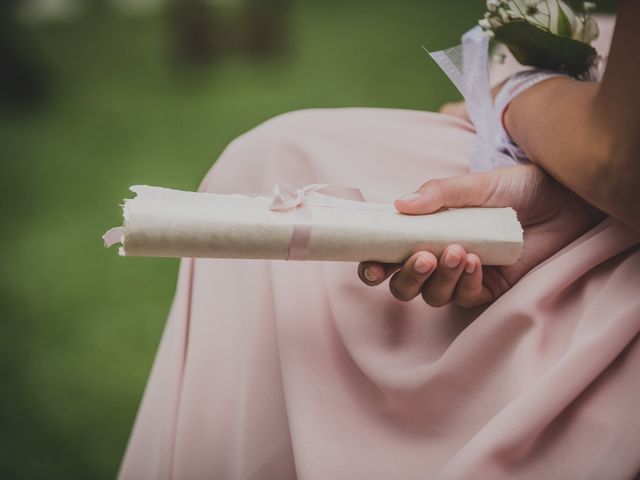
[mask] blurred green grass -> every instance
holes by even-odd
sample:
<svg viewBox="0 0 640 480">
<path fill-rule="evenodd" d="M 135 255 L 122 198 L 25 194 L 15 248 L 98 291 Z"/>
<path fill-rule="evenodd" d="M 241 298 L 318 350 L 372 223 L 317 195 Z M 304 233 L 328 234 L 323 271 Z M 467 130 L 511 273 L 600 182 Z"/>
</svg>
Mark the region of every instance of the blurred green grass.
<svg viewBox="0 0 640 480">
<path fill-rule="evenodd" d="M 100 236 L 106 228 L 120 223 L 118 204 L 131 184 L 142 183 L 192 190 L 231 139 L 276 114 L 306 107 L 368 106 L 434 110 L 445 100 L 456 98 L 455 90 L 423 53 L 421 44 L 437 49 L 455 44 L 460 34 L 480 16 L 483 2 L 455 0 L 443 1 L 310 1 L 294 3 L 292 50 L 278 59 L 257 61 L 237 55 L 228 56 L 210 68 L 180 72 L 170 59 L 166 19 L 159 17 L 136 19 L 105 15 L 87 17 L 80 22 L 34 27 L 30 33 L 50 67 L 55 89 L 45 109 L 0 117 L 0 186 L 3 195 L 0 276 L 0 371 L 3 387 L 0 397 L 0 478 L 98 479 L 115 477 L 172 298 L 177 270 L 177 260 L 121 258 L 102 248 Z"/>
</svg>

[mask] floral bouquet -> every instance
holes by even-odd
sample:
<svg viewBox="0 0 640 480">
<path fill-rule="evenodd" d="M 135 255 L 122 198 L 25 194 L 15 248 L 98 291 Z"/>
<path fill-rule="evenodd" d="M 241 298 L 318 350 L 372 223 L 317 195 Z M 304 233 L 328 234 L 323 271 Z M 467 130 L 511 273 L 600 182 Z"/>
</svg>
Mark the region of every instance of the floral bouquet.
<svg viewBox="0 0 640 480">
<path fill-rule="evenodd" d="M 594 2 L 583 2 L 579 8 L 573 8 L 562 0 L 488 0 L 486 13 L 479 23 L 483 30 L 491 35 L 499 42 L 505 44 L 521 64 L 544 69 L 564 72 L 575 77 L 584 77 L 596 63 L 598 56 L 596 51 L 590 44 L 599 34 L 597 22 L 592 16 L 595 6 Z"/>
</svg>

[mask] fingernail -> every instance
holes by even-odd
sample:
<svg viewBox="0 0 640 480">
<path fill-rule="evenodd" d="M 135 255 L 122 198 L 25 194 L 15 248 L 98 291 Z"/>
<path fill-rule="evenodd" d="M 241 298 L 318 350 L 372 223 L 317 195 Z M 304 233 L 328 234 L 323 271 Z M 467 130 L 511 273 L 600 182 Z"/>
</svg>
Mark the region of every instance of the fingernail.
<svg viewBox="0 0 640 480">
<path fill-rule="evenodd" d="M 453 252 L 449 251 L 445 256 L 445 264 L 447 267 L 452 269 L 458 267 L 459 264 L 462 259 L 459 255 Z"/>
<path fill-rule="evenodd" d="M 424 274 L 428 273 L 431 269 L 432 265 L 423 258 L 422 257 L 418 257 L 415 262 L 414 264 L 414 268 L 416 272 L 420 274 Z"/>
<path fill-rule="evenodd" d="M 400 200 L 404 202 L 413 202 L 419 199 L 421 196 L 420 194 L 416 192 L 417 193 L 412 193 L 403 197 L 398 200 Z"/>
<path fill-rule="evenodd" d="M 364 275 L 366 279 L 370 282 L 374 282 L 378 280 L 378 277 L 373 270 L 369 267 L 367 267 L 364 271 Z"/>
<path fill-rule="evenodd" d="M 469 274 L 473 274 L 476 268 L 476 263 L 468 260 L 466 263 L 465 270 L 466 273 Z"/>
</svg>

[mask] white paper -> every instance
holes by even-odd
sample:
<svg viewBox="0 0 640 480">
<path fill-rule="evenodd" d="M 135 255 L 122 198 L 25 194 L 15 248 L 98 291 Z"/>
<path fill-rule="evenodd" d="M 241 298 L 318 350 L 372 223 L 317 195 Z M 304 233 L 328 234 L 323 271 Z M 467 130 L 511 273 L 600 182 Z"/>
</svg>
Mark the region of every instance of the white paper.
<svg viewBox="0 0 640 480">
<path fill-rule="evenodd" d="M 148 186 L 134 186 L 130 189 L 138 195 L 134 198 L 126 200 L 123 206 L 123 224 L 120 255 L 132 256 L 273 259 L 287 259 L 294 224 L 302 219 L 297 211 L 271 211 L 268 197 L 187 192 Z M 328 206 L 310 206 L 312 229 L 306 260 L 402 262 L 416 251 L 427 250 L 439 256 L 447 245 L 455 243 L 478 255 L 485 265 L 508 265 L 516 262 L 522 247 L 522 229 L 512 208 L 469 208 L 445 210 L 433 214 L 416 216 L 400 214 L 390 205 L 379 205 L 344 200 Z"/>
</svg>

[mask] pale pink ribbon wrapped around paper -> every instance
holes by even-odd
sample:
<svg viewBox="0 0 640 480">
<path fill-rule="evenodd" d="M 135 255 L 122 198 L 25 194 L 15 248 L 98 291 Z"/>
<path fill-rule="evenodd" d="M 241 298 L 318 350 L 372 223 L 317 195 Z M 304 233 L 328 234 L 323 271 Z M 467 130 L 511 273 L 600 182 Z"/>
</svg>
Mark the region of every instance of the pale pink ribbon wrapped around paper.
<svg viewBox="0 0 640 480">
<path fill-rule="evenodd" d="M 509 208 L 471 208 L 443 210 L 430 215 L 413 216 L 400 214 L 392 204 L 366 202 L 359 189 L 325 184 L 313 184 L 297 188 L 285 182 L 274 185 L 272 195 L 220 194 L 189 192 L 140 185 L 130 187 L 138 196 L 124 201 L 123 209 L 124 225 L 110 230 L 103 236 L 106 247 L 122 242 L 119 254 L 125 256 L 228 258 L 290 260 L 343 261 L 357 262 L 371 260 L 389 263 L 402 262 L 418 250 L 428 250 L 439 256 L 446 246 L 454 242 L 479 255 L 487 264 L 508 265 L 516 261 L 522 248 L 522 231 L 515 212 Z"/>
<path fill-rule="evenodd" d="M 274 211 L 295 211 L 298 218 L 295 222 L 289 246 L 287 260 L 305 260 L 308 252 L 312 228 L 312 212 L 308 205 L 329 207 L 336 204 L 336 199 L 345 199 L 359 202 L 366 202 L 360 189 L 326 184 L 313 184 L 298 188 L 287 182 L 282 182 L 274 185 L 270 209 Z M 359 208 L 349 201 L 349 208 Z M 345 202 L 339 202 L 341 207 L 345 207 Z M 366 208 L 364 203 L 361 208 Z"/>
</svg>

